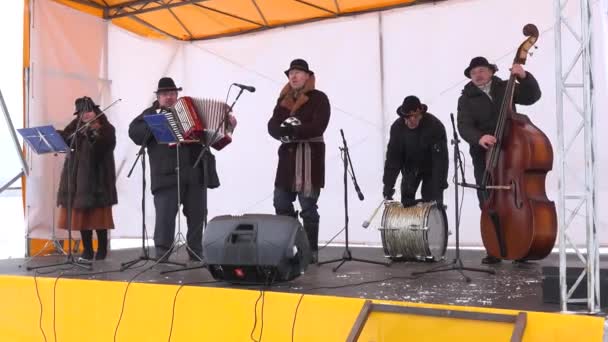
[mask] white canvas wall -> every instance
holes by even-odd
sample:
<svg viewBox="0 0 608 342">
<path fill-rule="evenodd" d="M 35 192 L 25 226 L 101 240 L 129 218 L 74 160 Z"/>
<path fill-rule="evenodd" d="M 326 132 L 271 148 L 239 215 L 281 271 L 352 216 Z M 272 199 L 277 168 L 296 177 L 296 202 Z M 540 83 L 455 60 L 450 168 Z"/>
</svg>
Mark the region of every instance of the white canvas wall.
<svg viewBox="0 0 608 342">
<path fill-rule="evenodd" d="M 137 164 L 131 176 L 126 178 L 136 158 L 139 147 L 132 143 L 128 135 L 128 127 L 131 121 L 153 102 L 158 79 L 166 75 L 170 75 L 180 81 L 183 77 L 183 46 L 175 42 L 165 41 L 151 41 L 116 28 L 111 26 L 109 33 L 110 37 L 110 51 L 117 51 L 117 57 L 110 59 L 109 66 L 112 82 L 112 99 L 123 99 L 108 114 L 110 120 L 116 126 L 117 144 L 115 151 L 115 159 L 117 171 L 117 190 L 119 194 L 119 204 L 114 207 L 114 218 L 117 228 L 113 233 L 113 237 L 140 237 L 142 228 L 141 219 L 142 180 L 141 163 Z M 150 188 L 149 171 L 146 178 L 147 185 L 146 200 L 146 219 L 149 235 L 152 236 L 154 225 L 154 209 Z M 146 166 L 149 170 L 149 163 L 146 156 Z"/>
<path fill-rule="evenodd" d="M 25 123 L 29 127 L 50 124 L 61 130 L 73 119 L 74 99 L 88 94 L 96 101 L 106 102 L 110 83 L 105 76 L 105 56 L 107 45 L 107 24 L 99 20 L 93 20 L 87 15 L 50 1 L 32 1 L 30 84 L 28 103 L 30 110 Z M 28 162 L 30 169 L 30 174 L 27 180 L 26 207 L 26 226 L 30 237 L 41 238 L 48 237 L 56 222 L 56 212 L 55 201 L 59 175 L 64 159 L 63 155 L 36 155 L 28 153 Z M 57 231 L 57 236 L 64 236 L 63 232 Z"/>
<path fill-rule="evenodd" d="M 216 154 L 222 187 L 210 191 L 210 216 L 258 212 L 272 213 L 272 193 L 278 143 L 268 136 L 266 126 L 279 91 L 286 81 L 283 72 L 293 58 L 305 58 L 317 75 L 317 88 L 328 94 L 332 107 L 330 125 L 325 134 L 327 149 L 327 185 L 320 197 L 321 228 L 320 239 L 327 240 L 343 227 L 342 166 L 338 148 L 341 144 L 339 129 L 344 130 L 365 201 L 358 201 L 349 178 L 350 224 L 351 242 L 379 244 L 378 217 L 371 230 L 360 228 L 381 199 L 381 180 L 388 127 L 396 119 L 395 110 L 405 95 L 417 94 L 443 122 L 450 138 L 452 133 L 449 112 L 456 112 L 456 101 L 467 79 L 461 73 L 473 56 L 483 55 L 499 65 L 499 76 L 505 78 L 516 48 L 524 39 L 520 29 L 528 22 L 536 24 L 540 30 L 539 48 L 526 66 L 539 80 L 544 96 L 535 106 L 520 108 L 547 134 L 556 148 L 553 1 L 488 1 L 462 0 L 410 7 L 384 12 L 363 15 L 337 19 L 220 40 L 190 43 L 147 40 L 111 26 L 108 30 L 109 51 L 108 68 L 109 90 L 101 100 L 101 87 L 84 88 L 107 105 L 119 97 L 123 100 L 107 112 L 117 129 L 118 143 L 115 155 L 118 171 L 119 204 L 114 211 L 117 228 L 113 236 L 140 237 L 141 172 L 138 165 L 133 176 L 127 179 L 126 175 L 138 149 L 127 137 L 128 123 L 152 102 L 157 80 L 163 76 L 171 76 L 184 90 L 183 95 L 223 98 L 232 82 L 254 85 L 258 90 L 254 93 L 245 93 L 235 107 L 238 124 L 232 144 Z M 474 192 L 466 189 L 463 209 L 462 242 L 469 245 L 481 245 L 478 224 L 479 213 Z M 50 185 L 35 179 L 28 191 L 28 202 L 38 209 L 30 211 L 30 221 L 50 223 L 50 212 L 40 209 L 52 203 Z M 81 95 L 83 85 L 70 83 L 68 89 L 77 89 L 53 95 L 57 103 L 53 110 L 57 122 L 67 123 L 75 97 Z M 102 31 L 107 27 L 102 21 L 55 5 L 47 5 L 56 16 L 81 18 Z M 54 30 L 61 30 L 61 37 L 48 37 L 80 49 L 77 34 L 58 24 Z M 602 152 L 598 150 L 598 180 L 600 199 L 604 197 L 605 185 L 600 176 L 605 165 Z M 553 200 L 557 197 L 556 172 L 551 172 L 547 184 L 548 194 Z M 147 227 L 152 235 L 154 214 L 148 182 Z M 43 122 L 49 107 L 39 104 L 30 115 Z M 445 194 L 451 223 L 453 219 L 453 184 Z M 461 148 L 467 155 L 467 181 L 473 181 L 467 145 L 463 142 Z M 101 50 L 105 38 L 87 41 L 91 49 Z M 77 72 L 99 75 L 94 63 Z M 568 179 L 580 182 L 579 170 L 569 170 Z M 578 13 L 572 10 L 567 13 L 575 25 L 578 19 Z M 597 118 L 607 104 L 598 102 L 596 109 Z M 605 84 L 605 72 L 596 81 L 596 85 Z M 600 229 L 604 229 L 605 216 L 599 215 Z M 379 31 L 383 37 L 383 54 L 380 53 Z M 384 67 L 384 83 L 380 74 L 381 55 Z M 595 24 L 605 29 L 606 18 Z M 597 47 L 604 46 L 598 32 Z M 577 237 L 584 239 L 583 230 Z"/>
<path fill-rule="evenodd" d="M 12 123 L 17 129 L 23 126 L 23 104 L 22 69 L 23 65 L 22 58 L 23 34 L 22 30 L 23 24 L 23 17 L 21 14 L 23 7 L 22 3 L 14 2 L 4 4 L 3 12 L 0 12 L 0 21 L 3 30 L 12 34 L 3 34 L 3 52 L 0 58 L 0 90 L 6 103 Z M 0 186 L 4 185 L 21 171 L 22 166 L 11 135 L 9 133 L 9 126 L 3 114 L 0 120 L 0 154 L 2 158 L 4 166 L 0 170 Z"/>
<path fill-rule="evenodd" d="M 23 61 L 22 57 L 23 45 L 23 3 L 18 1 L 3 2 L 3 9 L 0 13 L 0 30 L 11 33 L 2 35 L 3 50 L 0 56 L 0 87 L 7 105 L 13 125 L 17 128 L 23 127 Z M 23 214 L 23 205 L 21 199 L 21 190 L 6 190 L 0 194 L 0 212 L 2 216 L 2 225 L 0 225 L 0 259 L 12 257 L 20 257 L 24 255 L 24 248 L 23 237 L 25 236 Z M 9 126 L 3 116 L 0 120 L 0 155 L 2 159 L 2 168 L 0 168 L 0 185 L 4 185 L 21 171 L 22 166 L 15 145 L 9 132 Z M 21 183 L 19 179 L 13 186 L 20 187 Z"/>
</svg>

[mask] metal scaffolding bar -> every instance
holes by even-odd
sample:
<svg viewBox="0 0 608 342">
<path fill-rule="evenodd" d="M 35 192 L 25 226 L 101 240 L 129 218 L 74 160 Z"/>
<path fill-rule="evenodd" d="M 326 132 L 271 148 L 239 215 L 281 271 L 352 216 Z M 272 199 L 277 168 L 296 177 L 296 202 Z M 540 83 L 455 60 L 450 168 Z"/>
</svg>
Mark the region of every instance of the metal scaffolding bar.
<svg viewBox="0 0 608 342">
<path fill-rule="evenodd" d="M 180 38 L 160 29 L 144 20 L 134 16 L 135 17 L 131 17 L 131 19 L 149 28 L 158 33 L 167 37 L 169 37 L 175 40 L 181 40 Z"/>
<path fill-rule="evenodd" d="M 591 21 L 590 0 L 578 0 L 580 15 L 580 29 L 573 26 L 571 22 L 567 21 L 564 12 L 569 0 L 554 0 L 555 22 L 556 100 L 558 155 L 558 191 L 559 255 L 561 311 L 570 311 L 568 304 L 579 303 L 586 303 L 588 313 L 596 313 L 600 311 L 599 272 L 599 243 L 597 234 L 596 205 L 595 153 L 596 140 L 594 134 L 593 92 L 591 74 L 592 67 L 591 52 Z M 566 99 L 581 116 L 568 115 L 570 119 L 581 118 L 579 124 L 568 121 L 568 127 L 578 127 L 567 143 L 565 142 L 564 103 Z M 584 185 L 566 183 L 566 169 L 584 169 Z M 565 60 L 562 43 L 566 38 L 573 38 L 579 46 L 572 60 Z M 567 272 L 570 263 L 583 264 L 583 269 L 572 286 L 568 289 Z M 575 162 L 573 158 L 569 158 L 568 152 L 575 147 L 584 149 L 584 162 Z M 580 232 L 584 229 L 586 239 L 583 252 L 574 242 L 573 235 Z M 586 298 L 571 298 L 576 289 L 581 286 L 586 286 Z M 578 212 L 584 217 L 584 227 L 575 227 L 573 217 Z M 566 253 L 568 246 L 573 248 L 577 257 L 572 262 L 568 260 Z M 570 205 L 575 207 L 572 215 L 566 220 L 566 213 Z M 565 27 L 570 36 L 564 37 L 561 29 Z M 575 69 L 580 70 L 580 76 L 572 76 Z M 581 96 L 571 96 L 574 91 Z M 564 69 L 564 62 L 569 66 Z M 582 134 L 582 139 L 576 139 Z"/>
<path fill-rule="evenodd" d="M 124 17 L 131 17 L 140 14 L 183 6 L 201 2 L 210 1 L 208 0 L 137 0 L 121 4 L 108 7 L 106 12 L 105 19 L 112 19 Z"/>
<path fill-rule="evenodd" d="M 0 188 L 0 194 L 5 191 L 5 190 L 10 188 L 10 186 L 22 177 L 24 176 L 23 170 L 1 187 Z"/>
<path fill-rule="evenodd" d="M 300 3 L 311 7 L 319 10 L 330 14 L 336 16 L 338 13 L 331 10 L 315 4 L 302 0 L 295 0 L 295 1 Z"/>
<path fill-rule="evenodd" d="M 223 11 L 209 7 L 196 3 L 193 4 L 193 5 L 200 8 L 201 10 L 205 10 L 214 12 L 229 17 L 249 23 L 260 27 L 265 26 L 265 24 L 254 21 L 244 17 L 233 14 Z"/>
<path fill-rule="evenodd" d="M 104 6 L 100 4 L 93 1 L 87 0 L 70 0 L 73 2 L 77 3 L 94 8 L 99 9 L 104 9 Z"/>
<path fill-rule="evenodd" d="M 21 147 L 19 141 L 15 132 L 15 129 L 11 119 L 10 114 L 7 107 L 3 95 L 0 89 L 0 109 L 3 113 L 8 127 L 9 132 L 11 135 L 14 144 L 15 150 L 18 155 L 20 159 L 22 171 L 25 175 L 29 175 L 29 170 L 23 154 L 21 151 Z"/>
</svg>

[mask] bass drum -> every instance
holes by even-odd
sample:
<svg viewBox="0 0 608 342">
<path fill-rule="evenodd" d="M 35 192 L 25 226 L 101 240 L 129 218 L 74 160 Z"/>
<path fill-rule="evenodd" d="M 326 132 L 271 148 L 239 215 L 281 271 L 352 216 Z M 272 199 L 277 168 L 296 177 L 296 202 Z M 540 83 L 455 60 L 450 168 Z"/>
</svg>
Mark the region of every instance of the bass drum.
<svg viewBox="0 0 608 342">
<path fill-rule="evenodd" d="M 398 201 L 386 202 L 380 227 L 382 243 L 385 255 L 393 260 L 412 261 L 438 261 L 444 259 L 447 246 L 448 235 L 447 218 L 444 206 L 438 206 L 436 202 L 420 202 L 413 206 L 405 207 Z"/>
</svg>

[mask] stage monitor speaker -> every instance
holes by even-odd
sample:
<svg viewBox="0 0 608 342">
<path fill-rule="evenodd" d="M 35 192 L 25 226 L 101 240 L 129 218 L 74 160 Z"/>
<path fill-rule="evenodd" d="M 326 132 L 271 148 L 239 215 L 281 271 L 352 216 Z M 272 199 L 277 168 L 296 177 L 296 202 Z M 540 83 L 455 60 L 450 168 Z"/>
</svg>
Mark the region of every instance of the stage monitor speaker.
<svg viewBox="0 0 608 342">
<path fill-rule="evenodd" d="M 553 303 L 560 304 L 559 273 L 559 267 L 542 267 L 543 281 L 542 280 L 543 300 L 546 303 Z M 604 308 L 608 307 L 608 291 L 608 270 L 604 269 L 600 269 L 600 307 Z M 568 289 L 570 289 L 584 269 L 579 267 L 568 267 L 566 274 L 566 281 Z M 585 275 L 584 277 L 570 298 L 587 298 L 587 278 Z M 586 301 L 585 303 L 570 303 L 567 305 L 587 305 Z"/>
<path fill-rule="evenodd" d="M 219 216 L 212 219 L 208 224 L 203 236 L 203 253 L 204 259 L 212 276 L 217 280 L 243 284 L 270 284 L 294 279 L 304 273 L 311 260 L 311 253 L 307 237 L 299 221 L 293 217 L 264 214 L 246 214 L 242 216 Z"/>
</svg>

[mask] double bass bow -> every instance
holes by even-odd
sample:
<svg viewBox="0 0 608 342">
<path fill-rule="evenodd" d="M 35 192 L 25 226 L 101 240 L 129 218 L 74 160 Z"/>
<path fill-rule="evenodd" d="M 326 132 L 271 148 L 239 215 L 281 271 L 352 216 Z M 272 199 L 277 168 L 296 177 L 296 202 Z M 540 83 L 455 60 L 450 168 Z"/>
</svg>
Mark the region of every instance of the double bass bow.
<svg viewBox="0 0 608 342">
<path fill-rule="evenodd" d="M 554 202 L 550 201 L 546 195 L 545 186 L 546 175 L 552 169 L 553 159 L 553 149 L 548 138 L 527 116 L 516 112 L 513 99 L 516 92 L 516 75 L 512 74 L 508 80 L 495 131 L 496 143 L 486 154 L 486 168 L 481 185 L 484 192 L 480 222 L 482 239 L 488 254 L 499 258 L 513 260 L 537 260 L 546 257 L 554 246 L 557 230 L 557 216 Z M 513 64 L 525 64 L 529 51 L 538 40 L 539 32 L 535 25 L 527 23 L 522 30 L 527 39 L 519 46 Z"/>
</svg>

